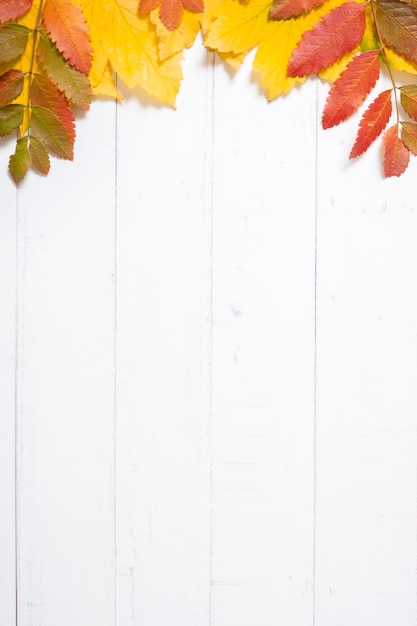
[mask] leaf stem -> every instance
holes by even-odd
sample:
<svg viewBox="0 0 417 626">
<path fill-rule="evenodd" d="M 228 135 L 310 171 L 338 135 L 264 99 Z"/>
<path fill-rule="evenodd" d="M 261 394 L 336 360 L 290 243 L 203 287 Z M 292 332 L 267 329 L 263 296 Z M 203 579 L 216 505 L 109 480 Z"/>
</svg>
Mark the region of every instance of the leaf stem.
<svg viewBox="0 0 417 626">
<path fill-rule="evenodd" d="M 26 109 L 25 134 L 28 135 L 30 126 L 30 87 L 32 79 L 35 62 L 36 52 L 38 43 L 39 29 L 41 23 L 44 0 L 40 0 L 35 24 L 34 28 L 32 32 L 33 36 L 33 41 L 30 60 L 29 70 L 27 73 L 27 82 L 28 80 L 27 92 Z"/>
</svg>

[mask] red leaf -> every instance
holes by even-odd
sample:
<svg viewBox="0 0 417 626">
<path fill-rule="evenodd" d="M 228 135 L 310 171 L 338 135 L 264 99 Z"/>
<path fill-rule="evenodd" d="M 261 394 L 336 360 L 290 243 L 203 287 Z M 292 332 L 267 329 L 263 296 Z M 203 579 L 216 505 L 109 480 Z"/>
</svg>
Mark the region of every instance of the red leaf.
<svg viewBox="0 0 417 626">
<path fill-rule="evenodd" d="M 376 19 L 378 26 L 378 30 L 382 40 L 385 45 L 394 49 L 397 53 L 413 63 L 417 63 L 417 11 L 414 7 L 402 2 L 394 0 L 380 0 L 375 3 Z"/>
<path fill-rule="evenodd" d="M 273 4 L 269 12 L 269 19 L 276 20 L 284 20 L 299 16 L 312 10 L 312 9 L 322 5 L 325 0 L 274 0 Z"/>
<path fill-rule="evenodd" d="M 348 158 L 352 159 L 364 153 L 385 128 L 391 116 L 392 112 L 391 89 L 381 92 L 374 101 L 370 105 L 363 115 L 359 127 L 355 143 Z"/>
<path fill-rule="evenodd" d="M 23 89 L 24 81 L 24 74 L 20 71 L 11 69 L 0 76 L 0 107 L 11 103 L 19 96 Z"/>
<path fill-rule="evenodd" d="M 402 122 L 402 139 L 405 144 L 410 151 L 415 155 L 417 155 L 417 124 L 410 122 Z"/>
<path fill-rule="evenodd" d="M 399 177 L 407 168 L 410 157 L 410 153 L 403 141 L 398 136 L 398 124 L 395 124 L 388 129 L 384 134 L 383 138 L 384 148 L 384 162 L 383 160 L 384 175 L 387 177 L 395 176 Z"/>
<path fill-rule="evenodd" d="M 193 12 L 200 12 L 204 10 L 204 0 L 140 0 L 139 5 L 139 14 L 146 14 L 150 12 L 160 5 L 160 16 L 161 20 L 167 29 L 171 31 L 175 30 L 180 24 L 183 14 L 184 7 Z"/>
<path fill-rule="evenodd" d="M 0 0 L 0 22 L 7 22 L 11 20 L 15 20 L 25 14 L 32 6 L 33 0 L 12 0 L 2 1 Z"/>
<path fill-rule="evenodd" d="M 401 95 L 401 103 L 405 111 L 412 119 L 417 120 L 417 85 L 407 85 L 400 87 Z"/>
<path fill-rule="evenodd" d="M 322 118 L 322 125 L 324 129 L 329 128 L 338 124 L 345 120 L 357 110 L 362 105 L 370 91 L 375 85 L 380 73 L 380 67 L 378 58 L 379 54 L 379 50 L 373 50 L 357 54 L 348 65 L 345 70 L 335 82 L 328 95 Z"/>
<path fill-rule="evenodd" d="M 89 73 L 92 62 L 92 48 L 87 25 L 80 8 L 72 4 L 71 0 L 45 0 L 43 15 L 44 25 L 52 40 L 63 55 L 75 69 L 85 74 Z"/>
<path fill-rule="evenodd" d="M 318 73 L 334 63 L 356 47 L 360 42 L 363 36 L 365 28 L 365 13 L 366 3 L 347 2 L 327 13 L 312 29 L 304 33 L 303 37 L 294 51 L 289 63 L 287 74 L 291 77 L 303 77 L 314 73 Z"/>
<path fill-rule="evenodd" d="M 65 96 L 48 77 L 37 74 L 35 74 L 30 87 L 30 98 L 32 105 L 49 109 L 59 118 L 66 129 L 71 141 L 74 142 L 75 138 L 75 117 Z"/>
</svg>

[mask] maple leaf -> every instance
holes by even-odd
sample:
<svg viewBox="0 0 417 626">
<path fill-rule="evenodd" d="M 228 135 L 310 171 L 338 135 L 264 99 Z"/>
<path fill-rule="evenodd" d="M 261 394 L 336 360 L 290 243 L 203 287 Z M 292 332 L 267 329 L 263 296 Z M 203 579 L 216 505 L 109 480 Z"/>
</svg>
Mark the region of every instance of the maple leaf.
<svg viewBox="0 0 417 626">
<path fill-rule="evenodd" d="M 355 158 L 365 152 L 371 144 L 381 133 L 387 125 L 392 113 L 392 104 L 391 97 L 392 89 L 388 89 L 379 94 L 366 110 L 361 119 L 356 139 L 349 157 L 350 159 Z"/>
<path fill-rule="evenodd" d="M 413 119 L 417 121 L 417 85 L 413 84 L 409 85 L 405 85 L 399 88 L 401 93 L 400 98 L 402 106 L 407 114 Z"/>
<path fill-rule="evenodd" d="M 276 20 L 286 20 L 293 17 L 297 17 L 303 13 L 307 13 L 323 4 L 325 0 L 274 0 L 273 4 L 269 12 L 269 19 Z"/>
<path fill-rule="evenodd" d="M 322 121 L 322 125 L 324 129 L 332 127 L 340 123 L 345 120 L 351 115 L 362 105 L 370 91 L 375 85 L 380 73 L 380 67 L 378 58 L 379 50 L 374 50 L 361 53 L 355 56 L 346 69 L 335 82 L 328 95 L 323 114 Z"/>
<path fill-rule="evenodd" d="M 168 30 L 173 31 L 180 25 L 183 15 L 184 7 L 190 11 L 198 13 L 202 12 L 204 9 L 204 4 L 203 0 L 139 0 L 139 10 L 140 14 L 145 15 L 149 13 L 159 6 L 160 6 L 160 17 L 162 22 Z"/>
<path fill-rule="evenodd" d="M 410 151 L 412 153 L 417 156 L 417 124 L 412 122 L 401 122 L 402 128 L 402 139 L 404 143 Z"/>
<path fill-rule="evenodd" d="M 52 40 L 56 45 L 59 50 L 74 68 L 84 74 L 88 74 L 91 68 L 92 58 L 92 50 L 91 43 L 86 22 L 79 6 L 74 5 L 71 0 L 45 0 L 42 16 L 45 27 Z"/>
<path fill-rule="evenodd" d="M 185 10 L 180 25 L 173 31 L 168 30 L 162 22 L 158 10 L 153 10 L 150 15 L 150 19 L 156 28 L 159 60 L 165 60 L 174 55 L 181 52 L 186 48 L 191 48 L 201 27 L 199 14 Z"/>
<path fill-rule="evenodd" d="M 168 104 L 174 105 L 182 77 L 181 62 L 182 54 L 175 54 L 164 60 L 160 59 L 158 53 L 158 41 L 154 26 L 149 19 L 139 16 L 137 10 L 137 0 L 80 0 L 80 5 L 89 26 L 94 52 L 93 65 L 89 76 L 95 93 L 101 93 L 100 86 L 110 64 L 111 68 L 130 89 L 139 86 L 149 94 Z"/>
<path fill-rule="evenodd" d="M 33 0 L 9 0 L 0 2 L 0 22 L 6 22 L 17 19 L 26 13 L 31 8 Z"/>
<path fill-rule="evenodd" d="M 412 6 L 396 0 L 379 0 L 375 5 L 375 14 L 381 39 L 385 45 L 392 48 L 399 54 L 412 63 L 417 63 L 417 10 Z"/>
<path fill-rule="evenodd" d="M 10 104 L 19 96 L 22 91 L 24 83 L 24 75 L 21 71 L 10 69 L 0 76 L 0 106 Z"/>
<path fill-rule="evenodd" d="M 410 154 L 409 150 L 404 143 L 398 136 L 398 124 L 394 124 L 385 132 L 383 137 L 384 151 L 384 158 L 383 163 L 384 175 L 387 177 L 397 176 L 398 177 L 406 170 L 409 162 Z"/>
<path fill-rule="evenodd" d="M 15 151 L 15 153 L 9 157 L 9 171 L 14 181 L 18 183 L 24 178 L 31 165 L 31 158 L 28 147 L 28 137 L 25 136 L 17 140 Z"/>
<path fill-rule="evenodd" d="M 365 18 L 366 3 L 346 2 L 325 15 L 312 29 L 304 33 L 303 37 L 294 51 L 289 63 L 287 72 L 290 77 L 297 77 L 307 76 L 313 73 L 317 73 L 333 64 L 358 45 L 363 37 L 366 23 Z"/>
</svg>

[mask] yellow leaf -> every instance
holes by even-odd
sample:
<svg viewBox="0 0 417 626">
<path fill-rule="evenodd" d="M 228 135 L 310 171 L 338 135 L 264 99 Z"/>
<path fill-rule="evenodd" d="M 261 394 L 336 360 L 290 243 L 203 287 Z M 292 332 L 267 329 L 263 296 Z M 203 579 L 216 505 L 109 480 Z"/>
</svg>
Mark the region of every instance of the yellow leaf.
<svg viewBox="0 0 417 626">
<path fill-rule="evenodd" d="M 118 91 L 115 82 L 114 75 L 109 64 L 107 64 L 101 77 L 99 81 L 92 90 L 95 95 L 108 97 L 120 100 L 122 97 Z"/>
<path fill-rule="evenodd" d="M 288 93 L 295 84 L 304 82 L 305 78 L 288 78 L 287 73 L 288 63 L 294 49 L 305 31 L 310 30 L 320 19 L 323 15 L 346 0 L 328 0 L 323 5 L 311 11 L 296 18 L 283 21 L 269 20 L 265 28 L 255 58 L 253 67 L 254 71 L 259 72 L 262 85 L 266 90 L 268 99 L 271 100 L 281 95 Z M 329 72 L 329 76 L 334 76 L 342 71 L 336 63 Z M 344 69 L 343 64 L 339 61 L 340 67 Z"/>
<path fill-rule="evenodd" d="M 100 89 L 108 62 L 129 89 L 140 87 L 159 100 L 174 106 L 182 75 L 181 62 L 182 56 L 178 53 L 165 60 L 159 60 L 156 29 L 148 17 L 138 16 L 138 0 L 78 0 L 89 26 L 94 53 L 94 63 L 89 76 L 94 90 Z"/>
<path fill-rule="evenodd" d="M 394 51 L 386 47 L 385 51 L 388 64 L 392 67 L 400 71 L 405 71 L 412 74 L 417 74 L 417 66 L 408 62 L 402 57 L 394 52 Z"/>
<path fill-rule="evenodd" d="M 262 38 L 268 23 L 268 13 L 273 0 L 250 0 L 244 3 L 237 0 L 224 0 L 220 2 L 216 0 L 206 0 L 206 15 L 203 27 L 205 34 L 205 44 L 208 48 L 225 53 L 241 54 L 246 52 L 257 45 Z"/>
<path fill-rule="evenodd" d="M 184 9 L 183 16 L 180 25 L 173 31 L 167 29 L 161 21 L 158 8 L 151 12 L 150 16 L 151 22 L 155 24 L 158 42 L 159 59 L 163 61 L 182 51 L 186 48 L 190 48 L 193 44 L 201 26 L 200 21 L 202 15 Z"/>
</svg>

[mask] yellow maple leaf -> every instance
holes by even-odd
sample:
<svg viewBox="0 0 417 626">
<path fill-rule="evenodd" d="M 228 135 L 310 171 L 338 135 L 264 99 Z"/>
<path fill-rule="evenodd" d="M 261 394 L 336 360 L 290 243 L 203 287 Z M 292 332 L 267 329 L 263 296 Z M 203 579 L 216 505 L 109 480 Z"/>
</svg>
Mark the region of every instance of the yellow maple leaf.
<svg viewBox="0 0 417 626">
<path fill-rule="evenodd" d="M 182 77 L 181 54 L 175 54 L 164 60 L 159 59 L 156 29 L 148 17 L 138 16 L 138 0 L 77 0 L 88 23 L 94 52 L 94 61 L 89 77 L 95 93 L 106 95 L 110 87 L 108 71 L 109 64 L 129 89 L 140 87 L 159 100 L 174 106 Z"/>
<path fill-rule="evenodd" d="M 162 61 L 167 59 L 193 45 L 201 26 L 200 19 L 202 18 L 200 14 L 184 9 L 182 19 L 180 25 L 174 30 L 168 30 L 162 22 L 160 18 L 159 7 L 151 12 L 150 17 L 151 22 L 155 25 L 157 34 L 159 58 Z"/>
</svg>

